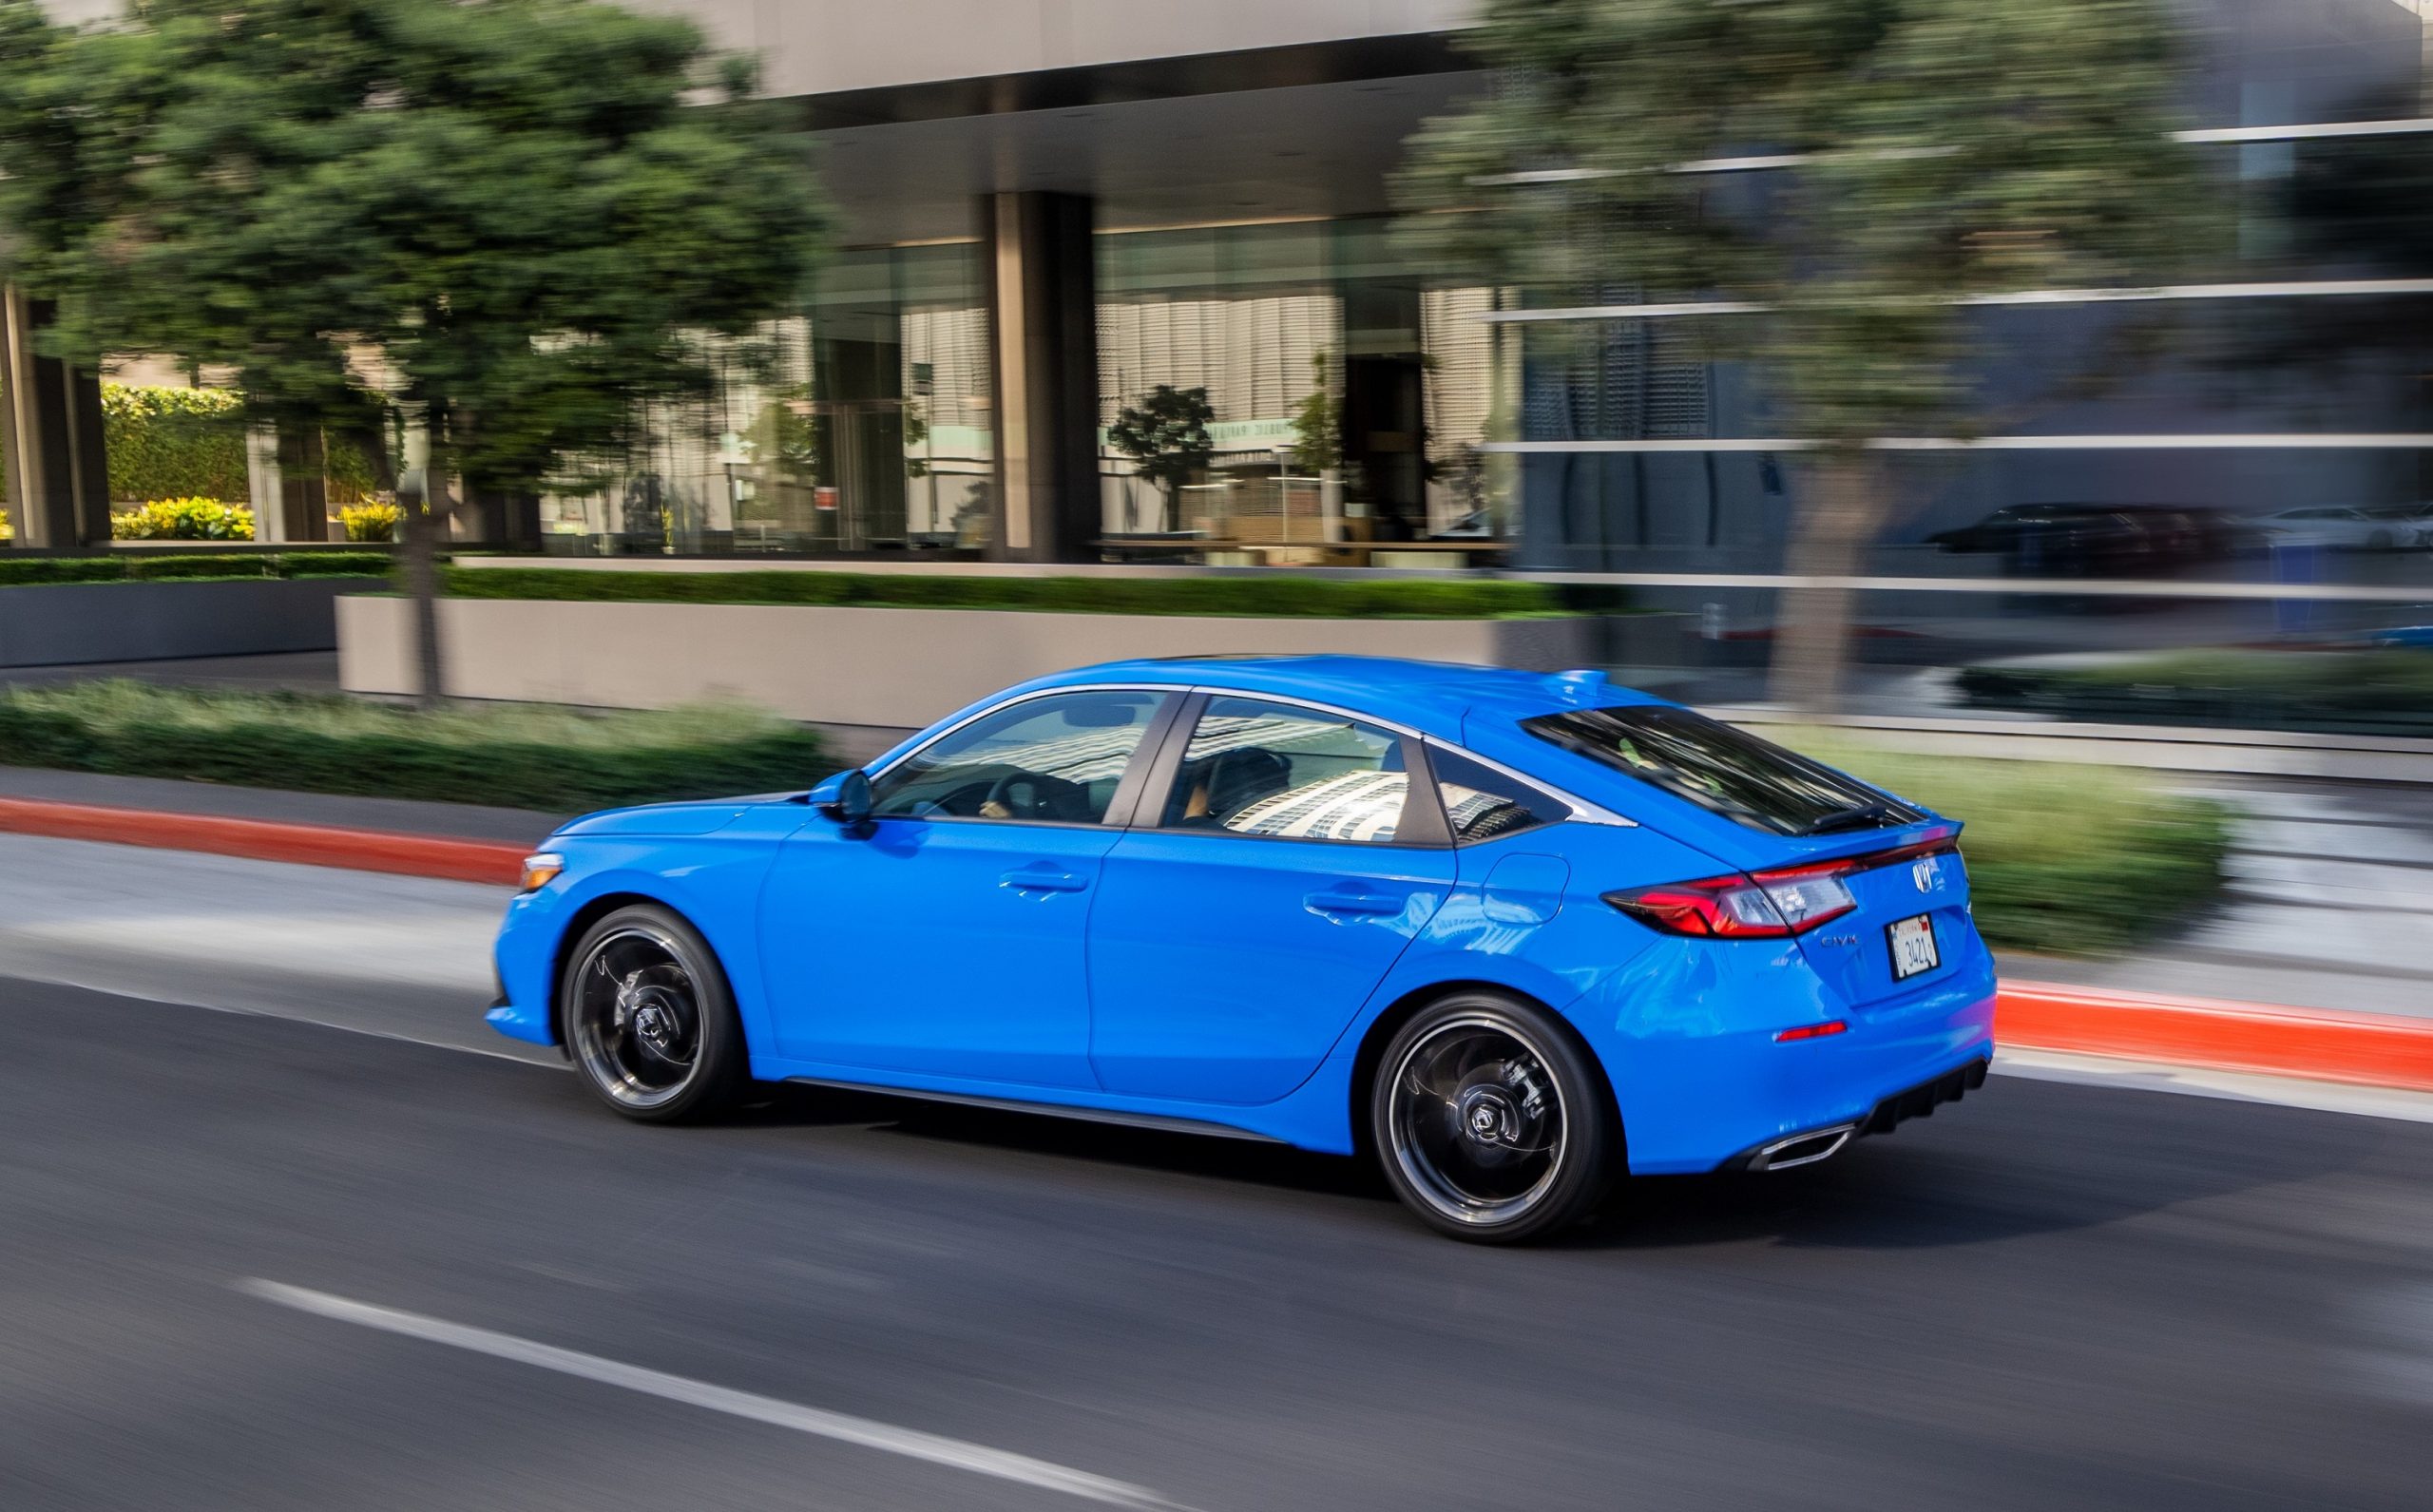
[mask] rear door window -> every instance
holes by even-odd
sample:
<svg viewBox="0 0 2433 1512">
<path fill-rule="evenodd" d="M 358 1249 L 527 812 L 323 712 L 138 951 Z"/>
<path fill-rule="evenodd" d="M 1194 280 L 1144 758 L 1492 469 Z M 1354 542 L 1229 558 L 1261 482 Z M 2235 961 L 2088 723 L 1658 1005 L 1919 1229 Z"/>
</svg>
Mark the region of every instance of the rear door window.
<svg viewBox="0 0 2433 1512">
<path fill-rule="evenodd" d="M 1803 835 L 1896 826 L 1925 817 L 1920 812 L 1830 767 L 1691 710 L 1662 704 L 1568 711 L 1525 719 L 1523 730 L 1747 828 L 1773 833 Z"/>
<path fill-rule="evenodd" d="M 1190 739 L 1162 817 L 1162 827 L 1244 836 L 1389 843 L 1408 832 L 1404 817 L 1410 783 L 1405 741 L 1391 732 L 1333 713 L 1228 695 L 1211 697 Z"/>
</svg>

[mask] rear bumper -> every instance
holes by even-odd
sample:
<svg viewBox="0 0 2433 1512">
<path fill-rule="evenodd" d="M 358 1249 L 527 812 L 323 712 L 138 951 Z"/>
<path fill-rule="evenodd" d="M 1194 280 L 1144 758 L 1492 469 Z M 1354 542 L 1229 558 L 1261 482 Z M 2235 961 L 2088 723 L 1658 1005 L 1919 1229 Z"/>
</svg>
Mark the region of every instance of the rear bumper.
<svg viewBox="0 0 2433 1512">
<path fill-rule="evenodd" d="M 1991 957 L 1972 939 L 1955 944 L 1950 964 L 1912 992 L 1858 1009 L 1844 1004 L 1794 952 L 1702 941 L 1667 942 L 1571 1005 L 1568 1011 L 1608 1071 L 1623 1126 L 1628 1169 L 1639 1175 L 1692 1174 L 1726 1169 L 1776 1141 L 1848 1125 L 1853 1132 L 1916 1103 L 1911 1094 L 1950 1078 L 1992 1058 L 1996 986 Z M 1845 1020 L 1845 1032 L 1791 1042 L 1773 1039 L 1785 1025 Z"/>
<path fill-rule="evenodd" d="M 1758 1144 L 1724 1162 L 1725 1170 L 1770 1171 L 1814 1163 L 1840 1152 L 1851 1139 L 1866 1135 L 1888 1133 L 1908 1119 L 1930 1117 L 1937 1106 L 1962 1101 L 1967 1092 L 1983 1088 L 1991 1061 L 1980 1058 L 1938 1077 L 1883 1099 L 1862 1119 L 1779 1137 Z"/>
</svg>

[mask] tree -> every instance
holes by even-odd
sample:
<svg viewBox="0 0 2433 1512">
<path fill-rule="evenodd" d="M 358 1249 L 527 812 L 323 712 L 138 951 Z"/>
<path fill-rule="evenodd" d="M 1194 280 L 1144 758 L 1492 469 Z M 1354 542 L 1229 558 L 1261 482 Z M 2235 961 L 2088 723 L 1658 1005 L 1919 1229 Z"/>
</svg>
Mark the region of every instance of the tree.
<svg viewBox="0 0 2433 1512">
<path fill-rule="evenodd" d="M 506 493 L 537 491 L 571 468 L 612 458 L 635 443 L 648 405 L 703 397 L 760 359 L 759 327 L 795 307 L 823 216 L 806 163 L 784 120 L 749 103 L 750 67 L 711 54 L 694 26 L 584 0 L 143 0 L 108 28 L 67 32 L 42 23 L 31 0 L 0 0 L 0 219 L 15 227 L 10 276 L 57 306 L 47 340 L 65 356 L 144 350 L 230 368 L 259 420 L 330 428 L 366 445 L 385 486 L 395 481 L 386 418 L 393 400 L 427 434 L 431 508 L 406 510 L 406 558 L 427 699 L 440 696 L 434 543 L 447 519 L 446 479 Z"/>
<path fill-rule="evenodd" d="M 1696 319 L 1711 353 L 1749 360 L 1765 387 L 1772 427 L 1809 446 L 1807 488 L 1793 518 L 1789 567 L 1806 583 L 1786 592 L 1774 666 L 1775 698 L 1827 713 L 1838 706 L 1849 636 L 1850 578 L 1893 507 L 1878 440 L 1900 435 L 1964 438 L 1985 421 L 1965 297 L 2016 289 L 2162 281 L 2213 239 L 2214 203 L 2193 148 L 2169 139 L 2180 69 L 2175 37 L 2158 0 L 1489 0 L 1483 25 L 1463 37 L 1500 82 L 1491 96 L 1424 129 L 1397 189 L 1405 208 L 1475 213 L 1412 216 L 1409 234 L 1445 258 L 1550 303 L 1602 303 L 1625 288 L 1651 301 L 1711 300 L 1758 304 L 1760 312 Z M 1677 169 L 1704 159 L 1786 158 L 1791 169 L 1766 182 Z"/>
<path fill-rule="evenodd" d="M 1293 423 L 1295 437 L 1294 457 L 1301 467 L 1315 474 L 1342 465 L 1340 405 L 1333 391 L 1329 355 L 1321 350 L 1312 359 L 1313 388 L 1296 409 Z"/>
<path fill-rule="evenodd" d="M 1168 518 L 1180 523 L 1178 488 L 1211 462 L 1215 450 L 1207 427 L 1216 414 L 1203 386 L 1181 390 L 1161 383 L 1142 396 L 1138 406 L 1125 405 L 1108 430 L 1109 442 L 1119 452 L 1132 460 L 1139 474 L 1160 486 L 1168 505 Z"/>
</svg>

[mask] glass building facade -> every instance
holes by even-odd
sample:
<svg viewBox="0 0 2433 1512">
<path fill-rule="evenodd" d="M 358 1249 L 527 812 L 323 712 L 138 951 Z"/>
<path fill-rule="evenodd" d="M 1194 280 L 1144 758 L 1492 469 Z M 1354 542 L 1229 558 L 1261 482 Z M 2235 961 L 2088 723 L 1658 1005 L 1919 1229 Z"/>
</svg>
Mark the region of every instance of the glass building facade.
<svg viewBox="0 0 2433 1512">
<path fill-rule="evenodd" d="M 541 523 L 545 548 L 568 554 L 799 555 L 981 549 L 987 545 L 994 459 L 988 321 L 975 241 L 850 251 L 827 260 L 805 314 L 765 333 L 774 355 L 765 373 L 735 375 L 711 406 L 653 415 L 646 445 L 594 489 L 545 496 Z"/>
<path fill-rule="evenodd" d="M 1312 86 L 1261 75 L 1229 89 L 1181 72 L 1169 95 L 1102 78 L 1073 98 L 969 99 L 928 116 L 860 96 L 823 131 L 849 230 L 882 241 L 833 257 L 802 316 L 778 329 L 776 374 L 734 384 L 709 413 L 669 414 L 621 478 L 544 503 L 547 548 L 581 553 L 980 557 L 1269 566 L 1513 569 L 1582 574 L 1780 574 L 1805 476 L 1795 443 L 1768 413 L 1766 373 L 1713 357 L 1695 319 L 1635 317 L 1627 285 L 1550 301 L 1606 307 L 1600 318 L 1543 318 L 1546 295 L 1446 281 L 1401 246 L 1384 182 L 1420 123 L 1491 83 L 1441 42 L 1409 77 L 1408 49 Z M 2302 570 L 2312 581 L 2433 584 L 2433 151 L 2422 8 L 2387 0 L 2188 0 L 2197 61 L 2185 108 L 2236 210 L 2200 297 L 2137 305 L 2055 303 L 1984 311 L 1977 320 L 1982 411 L 2000 418 L 1984 446 L 1888 457 L 1901 506 L 1867 565 L 1870 573 L 1956 578 L 2139 572 L 2230 582 Z M 1008 468 L 1039 449 L 1036 393 L 1096 373 L 1069 423 L 1095 472 L 1015 489 L 1081 517 L 1049 556 L 1010 545 Z M 1123 414 L 1164 387 L 1204 399 L 1212 452 L 1183 477 L 1145 469 L 1119 444 Z M 1041 187 L 1082 205 L 1088 233 L 1043 297 L 1037 251 L 999 243 L 989 203 Z M 1727 195 L 1758 204 L 1794 169 L 1734 173 Z M 2106 364 L 2101 354 L 2129 335 L 2155 336 L 2138 361 Z M 2002 520 L 2042 509 L 2061 521 L 2003 536 Z"/>
</svg>

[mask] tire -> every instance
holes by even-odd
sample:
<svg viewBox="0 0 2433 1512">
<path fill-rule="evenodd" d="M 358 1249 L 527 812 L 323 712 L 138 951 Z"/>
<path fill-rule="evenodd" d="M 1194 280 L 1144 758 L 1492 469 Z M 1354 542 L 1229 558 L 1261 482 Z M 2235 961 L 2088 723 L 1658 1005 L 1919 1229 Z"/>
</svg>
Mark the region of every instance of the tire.
<svg viewBox="0 0 2433 1512">
<path fill-rule="evenodd" d="M 616 1113 L 641 1121 L 668 1124 L 704 1120 L 732 1107 L 749 1084 L 747 1049 L 726 976 L 713 949 L 680 915 L 657 905 L 632 905 L 610 912 L 589 928 L 569 953 L 557 991 L 560 1028 L 576 1071 L 588 1090 Z"/>
<path fill-rule="evenodd" d="M 1566 1024 L 1542 1008 L 1501 994 L 1466 990 L 1422 1009 L 1389 1041 L 1370 1089 L 1370 1139 L 1389 1186 L 1424 1223 L 1449 1236 L 1478 1243 L 1515 1243 L 1538 1238 L 1580 1221 L 1604 1197 L 1620 1148 L 1620 1132 L 1604 1075 Z"/>
</svg>

